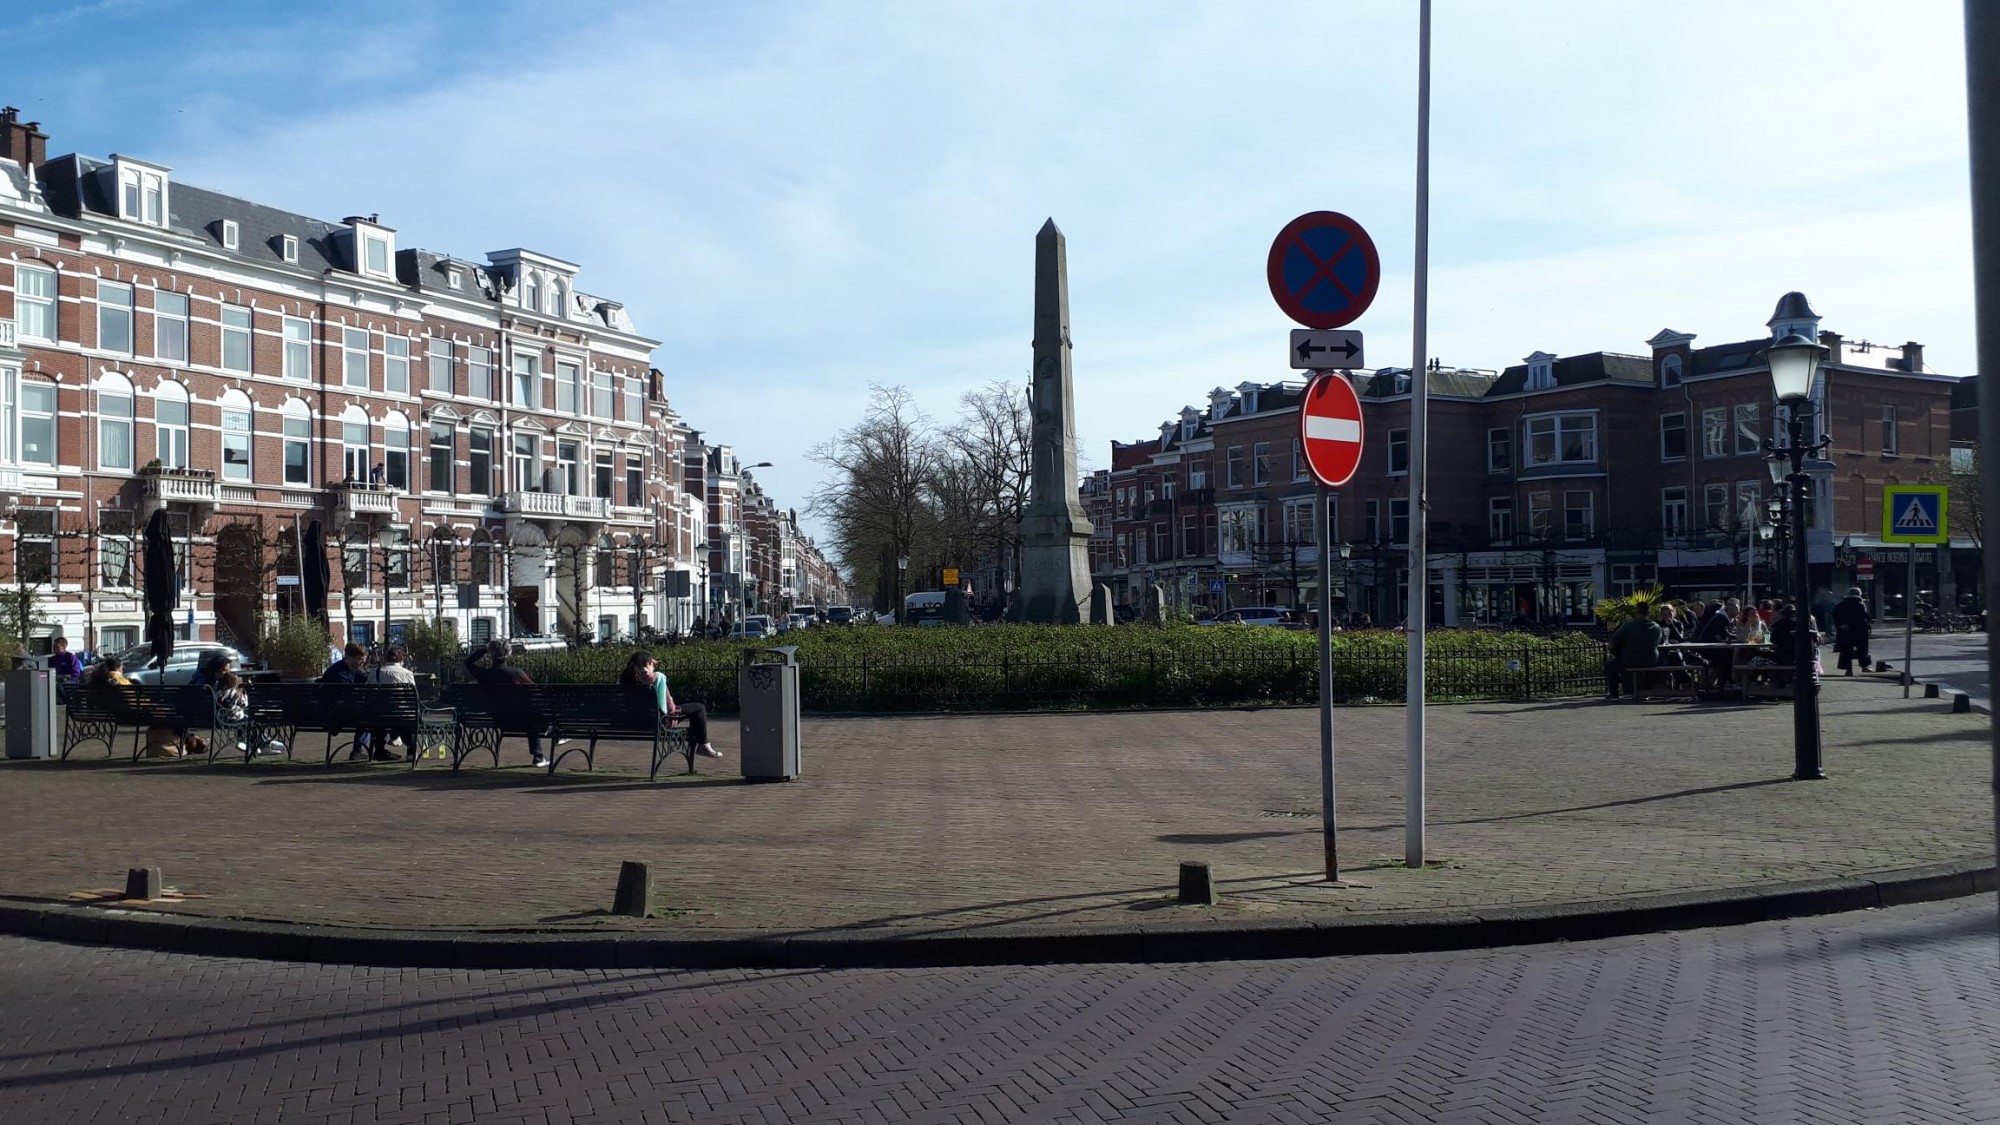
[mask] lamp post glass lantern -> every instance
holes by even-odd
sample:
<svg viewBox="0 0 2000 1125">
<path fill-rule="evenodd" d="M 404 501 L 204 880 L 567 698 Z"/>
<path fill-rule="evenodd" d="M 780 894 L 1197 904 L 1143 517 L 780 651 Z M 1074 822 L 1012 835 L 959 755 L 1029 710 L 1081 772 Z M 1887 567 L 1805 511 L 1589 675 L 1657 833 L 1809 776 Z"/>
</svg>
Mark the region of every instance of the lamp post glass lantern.
<svg viewBox="0 0 2000 1125">
<path fill-rule="evenodd" d="M 1773 343 L 1766 351 L 1775 397 L 1788 413 L 1785 443 L 1771 442 L 1770 454 L 1787 459 L 1791 471 L 1787 479 L 1791 511 L 1791 537 L 1795 559 L 1793 576 L 1798 607 L 1793 678 L 1795 780 L 1822 779 L 1825 775 L 1822 768 L 1818 697 L 1819 685 L 1813 677 L 1817 641 L 1811 623 L 1810 595 L 1811 589 L 1806 507 L 1810 500 L 1810 480 L 1803 463 L 1829 443 L 1819 432 L 1810 393 L 1826 348 L 1794 332 Z M 1808 418 L 1812 418 L 1812 437 L 1808 439 Z"/>
</svg>

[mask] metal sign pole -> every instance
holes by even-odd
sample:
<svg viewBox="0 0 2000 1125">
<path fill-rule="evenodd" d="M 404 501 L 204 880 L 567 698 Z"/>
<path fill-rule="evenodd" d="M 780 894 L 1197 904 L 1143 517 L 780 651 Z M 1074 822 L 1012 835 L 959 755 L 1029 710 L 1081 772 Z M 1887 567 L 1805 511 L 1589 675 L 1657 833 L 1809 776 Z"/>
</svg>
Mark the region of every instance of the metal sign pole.
<svg viewBox="0 0 2000 1125">
<path fill-rule="evenodd" d="M 1902 681 L 1904 698 L 1910 698 L 1913 681 L 1913 636 L 1915 609 L 1914 595 L 1915 591 L 1916 550 L 1915 546 L 1906 546 L 1905 551 L 1906 577 L 1905 617 L 1905 649 Z"/>
<path fill-rule="evenodd" d="M 1339 882 L 1335 800 L 1336 786 L 1334 763 L 1332 628 L 1332 557 L 1334 538 L 1331 510 L 1333 491 L 1322 485 L 1318 489 L 1315 517 L 1318 558 L 1319 602 L 1318 633 L 1320 719 L 1320 754 L 1324 875 L 1328 882 Z"/>
<path fill-rule="evenodd" d="M 1406 867 L 1421 868 L 1425 861 L 1425 623 L 1428 606 L 1426 453 L 1427 403 L 1427 298 L 1431 0 L 1421 0 L 1419 38 L 1413 341 L 1410 414 L 1410 556 L 1406 642 Z"/>
</svg>

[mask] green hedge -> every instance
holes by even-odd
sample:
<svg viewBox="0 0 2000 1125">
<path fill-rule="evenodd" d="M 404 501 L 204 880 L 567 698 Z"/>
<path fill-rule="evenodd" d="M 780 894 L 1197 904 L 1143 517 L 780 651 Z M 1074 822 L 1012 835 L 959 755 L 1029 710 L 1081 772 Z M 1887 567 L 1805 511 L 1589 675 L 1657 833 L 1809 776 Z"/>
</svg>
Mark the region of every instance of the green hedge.
<svg viewBox="0 0 2000 1125">
<path fill-rule="evenodd" d="M 1311 633 L 1249 626 L 1061 627 L 996 625 L 965 628 L 828 627 L 795 632 L 777 641 L 703 641 L 652 649 L 679 696 L 703 701 L 719 712 L 735 711 L 737 667 L 744 650 L 786 644 L 798 647 L 803 709 L 810 712 L 911 712 L 1310 704 L 1318 699 L 1316 639 Z M 1587 637 L 1440 630 L 1427 640 L 1427 698 L 1436 701 L 1527 699 L 1589 694 L 1602 690 L 1603 644 Z M 1405 692 L 1405 637 L 1393 630 L 1339 633 L 1334 640 L 1334 692 L 1337 703 L 1401 702 Z M 614 680 L 632 648 L 606 647 L 524 656 L 520 665 L 542 683 L 604 683 Z"/>
</svg>

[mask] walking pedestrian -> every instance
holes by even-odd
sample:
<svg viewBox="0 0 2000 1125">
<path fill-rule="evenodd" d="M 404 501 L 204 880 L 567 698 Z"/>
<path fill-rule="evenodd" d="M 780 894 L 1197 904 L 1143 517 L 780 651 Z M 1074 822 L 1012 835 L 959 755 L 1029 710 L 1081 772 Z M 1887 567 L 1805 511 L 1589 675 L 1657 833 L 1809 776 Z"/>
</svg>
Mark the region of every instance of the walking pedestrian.
<svg viewBox="0 0 2000 1125">
<path fill-rule="evenodd" d="M 1871 618 L 1859 588 L 1850 588 L 1847 595 L 1832 611 L 1838 665 L 1846 676 L 1854 675 L 1853 663 L 1858 661 L 1864 673 L 1871 667 L 1870 644 Z"/>
<path fill-rule="evenodd" d="M 684 720 L 688 728 L 688 737 L 696 752 L 705 756 L 722 757 L 722 753 L 709 743 L 705 705 L 691 702 L 677 704 L 671 692 L 666 676 L 658 671 L 654 657 L 643 649 L 631 655 L 618 680 L 619 686 L 628 691 L 644 693 L 654 698 L 660 711 L 672 718 Z"/>
</svg>

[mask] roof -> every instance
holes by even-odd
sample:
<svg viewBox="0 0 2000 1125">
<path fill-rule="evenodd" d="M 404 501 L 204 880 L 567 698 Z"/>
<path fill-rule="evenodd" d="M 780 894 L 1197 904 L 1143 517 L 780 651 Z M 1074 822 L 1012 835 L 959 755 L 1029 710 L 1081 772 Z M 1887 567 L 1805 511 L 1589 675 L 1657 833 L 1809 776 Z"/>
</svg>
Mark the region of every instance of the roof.
<svg viewBox="0 0 2000 1125">
<path fill-rule="evenodd" d="M 1495 372 L 1450 368 L 1440 368 L 1429 371 L 1426 384 L 1432 397 L 1480 398 L 1487 395 L 1499 377 Z M 1409 374 L 1408 368 L 1382 368 L 1361 378 L 1356 388 L 1359 395 L 1365 398 L 1384 398 L 1410 392 L 1407 385 L 1398 386 L 1399 379 Z"/>
<path fill-rule="evenodd" d="M 1594 352 L 1576 356 L 1556 358 L 1552 364 L 1554 387 L 1559 388 L 1606 382 L 1652 385 L 1654 381 L 1652 362 L 1647 358 L 1604 352 Z M 1496 396 L 1520 393 L 1526 391 L 1527 365 L 1521 364 L 1505 368 L 1485 394 Z"/>
<path fill-rule="evenodd" d="M 1819 315 L 1812 310 L 1807 299 L 1802 292 L 1792 291 L 1781 296 L 1771 319 L 1767 322 L 1767 326 L 1774 325 L 1781 321 L 1804 319 L 1819 319 Z"/>
<path fill-rule="evenodd" d="M 1767 336 L 1754 339 L 1710 346 L 1692 350 L 1690 375 L 1703 375 L 1758 367 L 1764 364 L 1763 354 L 1772 341 Z"/>
</svg>

